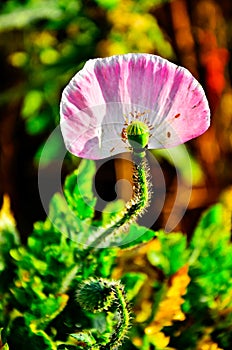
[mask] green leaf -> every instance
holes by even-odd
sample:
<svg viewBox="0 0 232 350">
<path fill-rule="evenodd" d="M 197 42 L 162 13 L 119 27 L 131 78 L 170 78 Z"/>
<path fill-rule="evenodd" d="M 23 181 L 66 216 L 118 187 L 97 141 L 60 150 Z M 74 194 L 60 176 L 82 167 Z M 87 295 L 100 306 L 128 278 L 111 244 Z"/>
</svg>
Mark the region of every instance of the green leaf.
<svg viewBox="0 0 232 350">
<path fill-rule="evenodd" d="M 37 330 L 34 325 L 30 326 L 26 323 L 24 317 L 17 317 L 12 321 L 9 337 L 11 340 L 11 345 L 12 349 L 28 349 L 39 350 L 43 349 L 50 350 L 56 350 L 55 344 L 49 336 L 42 330 Z"/>
<path fill-rule="evenodd" d="M 223 210 L 225 210 L 221 204 L 216 204 L 207 210 L 202 216 L 197 226 L 197 229 L 203 229 L 201 230 L 207 229 L 211 226 L 223 227 L 224 223 L 223 216 Z"/>
<path fill-rule="evenodd" d="M 6 339 L 5 330 L 2 328 L 0 328 L 0 350 L 9 350 L 9 347 L 7 343 L 6 344 Z"/>
<path fill-rule="evenodd" d="M 78 233 L 84 231 L 84 225 L 80 219 L 76 214 L 76 210 L 70 207 L 64 197 L 60 193 L 56 193 L 53 197 L 50 203 L 49 212 L 49 217 L 55 228 L 59 230 L 61 234 L 75 241 L 78 241 Z"/>
<path fill-rule="evenodd" d="M 66 179 L 64 187 L 67 192 L 71 192 L 70 191 L 74 192 L 79 190 L 79 194 L 84 194 L 91 197 L 93 196 L 92 187 L 93 179 L 96 169 L 96 167 L 94 161 L 86 159 L 83 159 L 80 163 L 78 169 L 72 174 L 66 177 Z"/>
<path fill-rule="evenodd" d="M 148 252 L 148 259 L 151 264 L 157 268 L 161 269 L 167 275 L 171 274 L 170 273 L 170 264 L 169 259 L 160 251 L 156 251 L 152 250 Z"/>
<path fill-rule="evenodd" d="M 56 350 L 56 348 L 55 344 L 47 334 L 42 330 L 33 329 L 33 327 L 31 327 L 31 328 L 33 335 L 32 337 L 31 335 L 31 342 L 33 350 L 39 350 L 43 349 L 50 350 Z"/>
<path fill-rule="evenodd" d="M 61 312 L 65 307 L 67 304 L 69 297 L 65 294 L 60 295 L 58 296 L 50 294 L 45 300 L 39 303 L 39 299 L 35 304 L 35 302 L 32 304 L 30 312 L 32 313 L 34 319 L 31 323 L 31 327 L 35 327 L 37 329 L 41 328 L 45 328 L 48 323 L 61 313 Z"/>
<path fill-rule="evenodd" d="M 118 248 L 106 248 L 104 249 L 99 249 L 95 254 L 96 259 L 97 257 L 97 271 L 96 271 L 99 275 L 99 276 L 107 278 L 108 277 L 110 277 L 113 268 L 115 264 L 115 261 L 117 256 Z"/>
<path fill-rule="evenodd" d="M 187 240 L 186 236 L 180 233 L 168 233 L 161 231 L 158 234 L 157 238 L 160 243 L 160 250 L 156 251 L 152 250 L 148 252 L 148 259 L 151 264 L 159 268 L 164 272 L 166 276 L 171 276 L 176 272 L 188 262 L 189 253 L 187 249 Z"/>
<path fill-rule="evenodd" d="M 231 313 L 232 301 L 231 297 L 232 293 L 232 282 L 231 278 L 232 262 L 231 258 L 232 254 L 232 248 L 230 236 L 231 215 L 227 208 L 220 204 L 216 204 L 207 210 L 202 216 L 190 242 L 191 255 L 189 261 L 189 273 L 191 280 L 186 297 L 189 311 L 194 318 L 198 318 L 199 326 L 203 328 L 205 324 L 210 322 L 216 333 L 221 334 L 225 331 L 223 338 L 223 343 L 220 339 L 220 348 L 229 348 L 228 345 L 231 342 L 227 326 L 232 323 Z"/>
<path fill-rule="evenodd" d="M 124 274 L 121 280 L 122 283 L 125 287 L 127 298 L 129 301 L 131 300 L 138 295 L 141 288 L 147 278 L 146 274 L 138 272 L 129 272 L 125 274 Z"/>
<path fill-rule="evenodd" d="M 9 350 L 9 347 L 7 343 L 5 343 L 1 349 L 2 350 Z"/>
<path fill-rule="evenodd" d="M 75 212 L 78 217 L 82 220 L 93 217 L 94 213 L 94 209 L 96 202 L 96 198 L 94 197 L 92 189 L 93 177 L 95 173 L 95 163 L 90 160 L 82 160 L 77 170 L 67 177 L 64 186 L 64 193 L 68 203 L 71 209 Z"/>
<path fill-rule="evenodd" d="M 216 251 L 221 244 L 225 245 L 225 250 L 230 240 L 231 233 L 230 230 L 230 223 L 227 224 L 227 221 L 230 221 L 230 214 L 226 208 L 220 204 L 216 204 L 207 210 L 202 216 L 193 234 L 193 236 L 190 242 L 190 247 L 192 251 L 190 260 L 190 264 L 194 264 L 198 258 L 204 250 L 212 250 Z"/>
<path fill-rule="evenodd" d="M 79 342 L 87 344 L 84 346 L 93 346 L 95 343 L 96 342 L 94 338 L 90 333 L 80 332 L 81 333 L 70 334 L 70 336 L 77 340 Z"/>
<path fill-rule="evenodd" d="M 123 232 L 121 235 L 120 248 L 124 249 L 131 248 L 135 247 L 139 245 L 147 242 L 156 237 L 156 233 L 154 231 L 143 226 L 140 226 L 136 224 L 131 224 L 129 228 L 129 232 Z"/>
</svg>

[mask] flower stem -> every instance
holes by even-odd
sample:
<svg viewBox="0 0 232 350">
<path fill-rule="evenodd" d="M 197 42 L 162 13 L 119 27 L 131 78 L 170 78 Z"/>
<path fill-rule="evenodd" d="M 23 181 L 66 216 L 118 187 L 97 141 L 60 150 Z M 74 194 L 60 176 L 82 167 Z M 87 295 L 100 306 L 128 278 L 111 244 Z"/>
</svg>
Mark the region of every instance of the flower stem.
<svg viewBox="0 0 232 350">
<path fill-rule="evenodd" d="M 114 306 L 116 309 L 119 315 L 119 320 L 114 332 L 115 333 L 112 333 L 108 343 L 104 346 L 100 346 L 100 350 L 112 350 L 117 349 L 126 336 L 127 333 L 130 326 L 130 312 L 124 289 L 121 284 L 117 283 L 119 282 L 114 282 L 113 286 L 115 298 L 114 302 Z"/>
<path fill-rule="evenodd" d="M 131 199 L 127 202 L 123 210 L 115 216 L 112 219 L 111 223 L 105 228 L 101 228 L 96 231 L 90 238 L 92 239 L 87 242 L 88 246 L 94 247 L 94 249 L 104 246 L 103 242 L 105 242 L 106 246 L 110 246 L 114 244 L 116 238 L 120 237 L 120 234 L 124 232 L 128 229 L 129 224 L 135 221 L 144 212 L 146 208 L 149 204 L 150 196 L 150 171 L 146 157 L 146 152 L 144 148 L 139 151 L 133 152 L 132 158 L 133 164 L 133 195 Z"/>
</svg>

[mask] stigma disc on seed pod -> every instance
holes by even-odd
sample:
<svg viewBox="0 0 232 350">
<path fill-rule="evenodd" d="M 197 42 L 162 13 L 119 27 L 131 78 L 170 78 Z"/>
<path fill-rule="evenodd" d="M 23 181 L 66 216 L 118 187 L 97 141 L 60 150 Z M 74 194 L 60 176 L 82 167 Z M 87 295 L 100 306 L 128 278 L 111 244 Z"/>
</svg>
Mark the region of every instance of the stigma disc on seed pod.
<svg viewBox="0 0 232 350">
<path fill-rule="evenodd" d="M 137 121 L 132 121 L 130 125 L 129 124 L 126 130 L 126 132 L 128 141 L 131 147 L 136 151 L 136 149 L 143 149 L 147 146 L 149 139 L 149 127 L 143 122 L 139 121 L 135 120 Z"/>
</svg>

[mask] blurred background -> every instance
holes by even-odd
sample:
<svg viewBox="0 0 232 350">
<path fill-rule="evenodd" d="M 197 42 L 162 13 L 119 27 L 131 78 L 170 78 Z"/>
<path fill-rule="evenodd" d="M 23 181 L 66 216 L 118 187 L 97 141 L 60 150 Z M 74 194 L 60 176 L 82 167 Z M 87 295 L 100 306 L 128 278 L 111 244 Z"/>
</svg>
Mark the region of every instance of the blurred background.
<svg viewBox="0 0 232 350">
<path fill-rule="evenodd" d="M 211 204 L 222 200 L 230 205 L 232 178 L 232 95 L 231 82 L 232 76 L 231 65 L 232 35 L 232 0 L 175 0 L 171 1 L 153 0 L 16 0 L 1 0 L 0 5 L 0 153 L 0 202 L 4 193 L 9 194 L 13 211 L 24 242 L 35 221 L 45 218 L 46 214 L 41 203 L 38 188 L 38 166 L 41 152 L 48 137 L 59 123 L 59 103 L 62 90 L 74 74 L 91 58 L 131 52 L 143 52 L 157 54 L 187 68 L 199 80 L 206 92 L 212 113 L 212 125 L 204 135 L 186 144 L 191 163 L 193 178 L 193 188 L 187 211 L 183 219 L 175 229 L 191 234 L 202 211 Z M 165 177 L 167 192 L 164 208 L 154 224 L 154 229 L 163 227 L 169 216 L 175 199 L 178 172 L 188 186 L 183 150 L 180 146 L 176 152 L 175 165 L 165 151 L 154 152 L 160 163 Z M 106 201 L 115 199 L 114 182 L 119 172 L 111 161 L 97 176 L 96 188 Z M 53 162 L 64 147 L 61 138 L 57 137 L 50 148 L 47 163 L 46 176 L 51 185 L 49 196 L 56 190 L 53 186 L 54 170 Z M 67 154 L 62 171 L 62 178 L 78 165 L 79 160 Z"/>
</svg>

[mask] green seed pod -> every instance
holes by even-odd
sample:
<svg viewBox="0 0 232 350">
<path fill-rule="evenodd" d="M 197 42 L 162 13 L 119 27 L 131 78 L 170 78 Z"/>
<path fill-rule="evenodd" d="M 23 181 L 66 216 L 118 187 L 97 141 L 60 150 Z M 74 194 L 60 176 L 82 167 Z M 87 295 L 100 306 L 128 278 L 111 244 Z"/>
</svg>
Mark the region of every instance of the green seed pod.
<svg viewBox="0 0 232 350">
<path fill-rule="evenodd" d="M 108 320 L 110 326 L 107 331 L 106 336 L 107 342 L 101 343 L 101 342 L 95 347 L 91 347 L 91 349 L 108 350 L 117 350 L 126 337 L 131 324 L 130 308 L 125 293 L 124 288 L 119 281 L 110 281 L 104 278 L 96 279 L 92 278 L 83 282 L 77 293 L 77 299 L 80 305 L 85 309 L 89 311 L 98 312 L 106 311 L 116 313 L 114 319 Z M 110 329 L 112 330 L 109 334 Z"/>
<path fill-rule="evenodd" d="M 134 121 L 127 127 L 126 132 L 128 140 L 128 141 L 131 146 L 135 151 L 136 153 L 136 150 L 144 149 L 147 145 L 149 140 L 149 127 L 144 123 L 140 121 Z"/>
<path fill-rule="evenodd" d="M 112 300 L 114 300 L 114 295 L 113 291 L 109 282 L 104 280 L 105 279 L 93 280 L 95 279 L 91 279 L 89 280 L 84 282 L 81 286 L 77 293 L 77 299 L 80 305 L 87 310 L 94 312 L 99 312 L 105 310 L 107 310 L 110 305 L 112 304 Z"/>
</svg>

